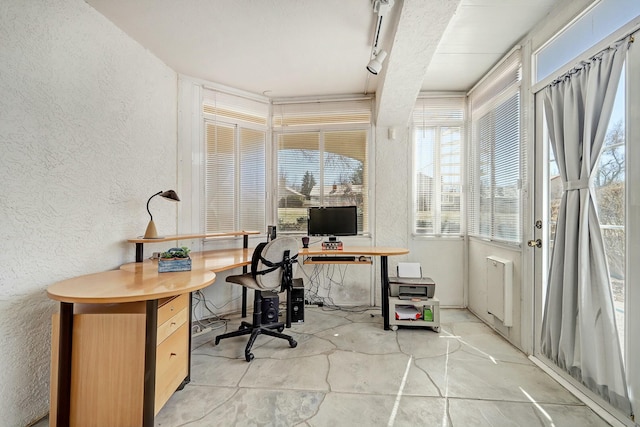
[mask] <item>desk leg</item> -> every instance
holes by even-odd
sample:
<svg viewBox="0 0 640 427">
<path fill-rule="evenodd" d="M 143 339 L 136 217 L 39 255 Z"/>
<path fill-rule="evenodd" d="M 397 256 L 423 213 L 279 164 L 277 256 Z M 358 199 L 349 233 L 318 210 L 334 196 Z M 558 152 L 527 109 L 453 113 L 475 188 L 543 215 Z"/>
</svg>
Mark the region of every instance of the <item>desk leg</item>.
<svg viewBox="0 0 640 427">
<path fill-rule="evenodd" d="M 191 363 L 191 359 L 192 337 L 192 328 L 190 328 L 188 336 L 188 356 L 187 375 L 180 385 L 177 390 L 182 390 L 186 384 L 190 383 Z M 189 294 L 189 299 L 188 314 L 189 324 L 191 324 L 192 314 L 192 306 L 193 308 L 192 299 L 192 291 Z"/>
<path fill-rule="evenodd" d="M 144 247 L 143 243 L 135 243 L 136 251 L 136 262 L 142 262 L 143 260 Z"/>
<path fill-rule="evenodd" d="M 157 323 L 158 300 L 147 300 L 146 305 L 145 345 L 144 389 L 143 394 L 143 427 L 154 427 L 155 405 L 155 386 L 156 380 L 155 376 L 156 368 Z"/>
<path fill-rule="evenodd" d="M 241 312 L 242 310 L 241 316 L 242 318 L 246 318 L 247 314 L 247 289 L 246 287 L 242 287 L 242 303 Z M 246 273 L 246 268 L 247 267 L 243 268 L 243 273 Z"/>
<path fill-rule="evenodd" d="M 287 297 L 286 306 L 286 318 L 285 327 L 287 328 L 291 328 L 292 322 L 292 302 L 291 297 L 292 285 L 291 283 L 287 286 L 286 293 L 286 299 Z"/>
<path fill-rule="evenodd" d="M 384 330 L 390 330 L 389 321 L 389 290 L 388 267 L 388 257 L 384 255 L 380 257 L 381 263 L 381 287 L 382 311 Z"/>
<path fill-rule="evenodd" d="M 243 286 L 242 289 L 242 297 L 241 316 L 242 318 L 246 318 L 247 314 L 247 288 Z M 243 238 L 243 247 L 244 249 L 248 248 L 248 235 L 244 235 Z M 248 266 L 244 266 L 243 269 L 243 274 L 246 274 L 248 272 L 247 267 Z"/>
<path fill-rule="evenodd" d="M 70 404 L 72 353 L 73 321 L 73 304 L 69 303 L 61 302 L 59 318 L 60 322 L 59 331 L 58 366 L 57 400 L 56 423 L 57 426 L 68 426 L 70 422 Z"/>
</svg>

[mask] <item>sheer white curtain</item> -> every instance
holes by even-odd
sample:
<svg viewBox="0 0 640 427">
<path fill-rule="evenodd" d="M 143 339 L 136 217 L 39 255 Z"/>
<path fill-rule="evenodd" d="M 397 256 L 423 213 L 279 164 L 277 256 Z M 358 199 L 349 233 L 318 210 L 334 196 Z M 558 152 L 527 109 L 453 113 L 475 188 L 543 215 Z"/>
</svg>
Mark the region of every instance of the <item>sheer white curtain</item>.
<svg viewBox="0 0 640 427">
<path fill-rule="evenodd" d="M 556 81 L 544 90 L 545 113 L 551 141 L 564 189 L 558 214 L 556 234 L 550 267 L 541 338 L 542 352 L 556 364 L 614 406 L 628 414 L 631 412 L 614 312 L 614 307 L 604 246 L 594 199 L 595 195 L 592 179 L 603 144 L 629 42 L 626 40 L 608 49 Z"/>
</svg>

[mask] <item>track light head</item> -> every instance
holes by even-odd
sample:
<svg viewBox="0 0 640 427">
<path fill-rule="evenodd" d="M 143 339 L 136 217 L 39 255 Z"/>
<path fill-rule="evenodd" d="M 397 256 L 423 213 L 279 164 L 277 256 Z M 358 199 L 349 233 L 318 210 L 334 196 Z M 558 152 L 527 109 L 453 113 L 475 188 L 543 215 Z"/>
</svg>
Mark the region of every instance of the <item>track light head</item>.
<svg viewBox="0 0 640 427">
<path fill-rule="evenodd" d="M 379 73 L 382 68 L 382 64 L 387 55 L 386 51 L 382 50 L 375 55 L 373 59 L 371 59 L 366 68 L 371 73 L 375 75 Z"/>
</svg>

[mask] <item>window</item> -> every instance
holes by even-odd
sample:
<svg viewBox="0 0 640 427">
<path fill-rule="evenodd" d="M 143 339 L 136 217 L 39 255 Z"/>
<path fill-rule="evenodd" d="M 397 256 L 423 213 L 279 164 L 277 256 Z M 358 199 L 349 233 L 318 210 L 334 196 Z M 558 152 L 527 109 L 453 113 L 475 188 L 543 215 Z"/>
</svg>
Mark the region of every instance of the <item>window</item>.
<svg viewBox="0 0 640 427">
<path fill-rule="evenodd" d="M 470 94 L 472 128 L 470 143 L 470 185 L 469 234 L 494 240 L 519 244 L 521 239 L 521 197 L 522 177 L 525 176 L 524 139 L 521 133 L 520 86 L 521 74 L 520 51 L 516 50 L 477 88 Z"/>
<path fill-rule="evenodd" d="M 268 105 L 260 102 L 213 91 L 206 91 L 203 103 L 206 160 L 205 171 L 205 207 L 204 212 L 206 233 L 225 232 L 240 230 L 254 230 L 261 231 L 265 229 L 265 189 L 266 176 L 265 172 Z"/>
<path fill-rule="evenodd" d="M 413 163 L 414 167 L 413 180 L 413 232 L 417 235 L 460 235 L 462 231 L 461 217 L 462 197 L 462 142 L 464 113 L 464 97 L 456 98 L 429 98 L 419 99 L 413 114 L 413 136 L 414 144 Z"/>
<path fill-rule="evenodd" d="M 368 232 L 368 143 L 370 126 L 371 100 L 357 101 L 330 102 L 307 104 L 282 104 L 274 107 L 274 127 L 277 150 L 277 215 L 279 232 L 307 232 L 308 206 L 358 206 L 358 234 Z"/>
<path fill-rule="evenodd" d="M 598 0 L 589 9 L 538 51 L 535 55 L 536 62 L 535 77 L 535 82 L 539 82 L 548 77 L 574 58 L 578 52 L 585 51 L 604 39 L 614 31 L 637 17 L 640 13 L 640 3 L 636 0 Z"/>
</svg>

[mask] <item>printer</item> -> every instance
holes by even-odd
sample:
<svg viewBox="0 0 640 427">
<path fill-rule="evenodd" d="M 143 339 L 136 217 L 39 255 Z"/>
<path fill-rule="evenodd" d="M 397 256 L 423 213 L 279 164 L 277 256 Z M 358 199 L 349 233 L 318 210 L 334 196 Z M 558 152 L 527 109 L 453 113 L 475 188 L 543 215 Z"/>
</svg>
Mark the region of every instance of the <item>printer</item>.
<svg viewBox="0 0 640 427">
<path fill-rule="evenodd" d="M 434 297 L 435 291 L 435 282 L 430 278 L 426 278 L 422 277 L 422 271 L 419 263 L 398 263 L 397 272 L 397 277 L 389 277 L 389 283 L 390 287 L 389 292 L 391 297 L 396 297 L 400 299 L 411 300 L 415 299 L 426 300 Z"/>
</svg>

